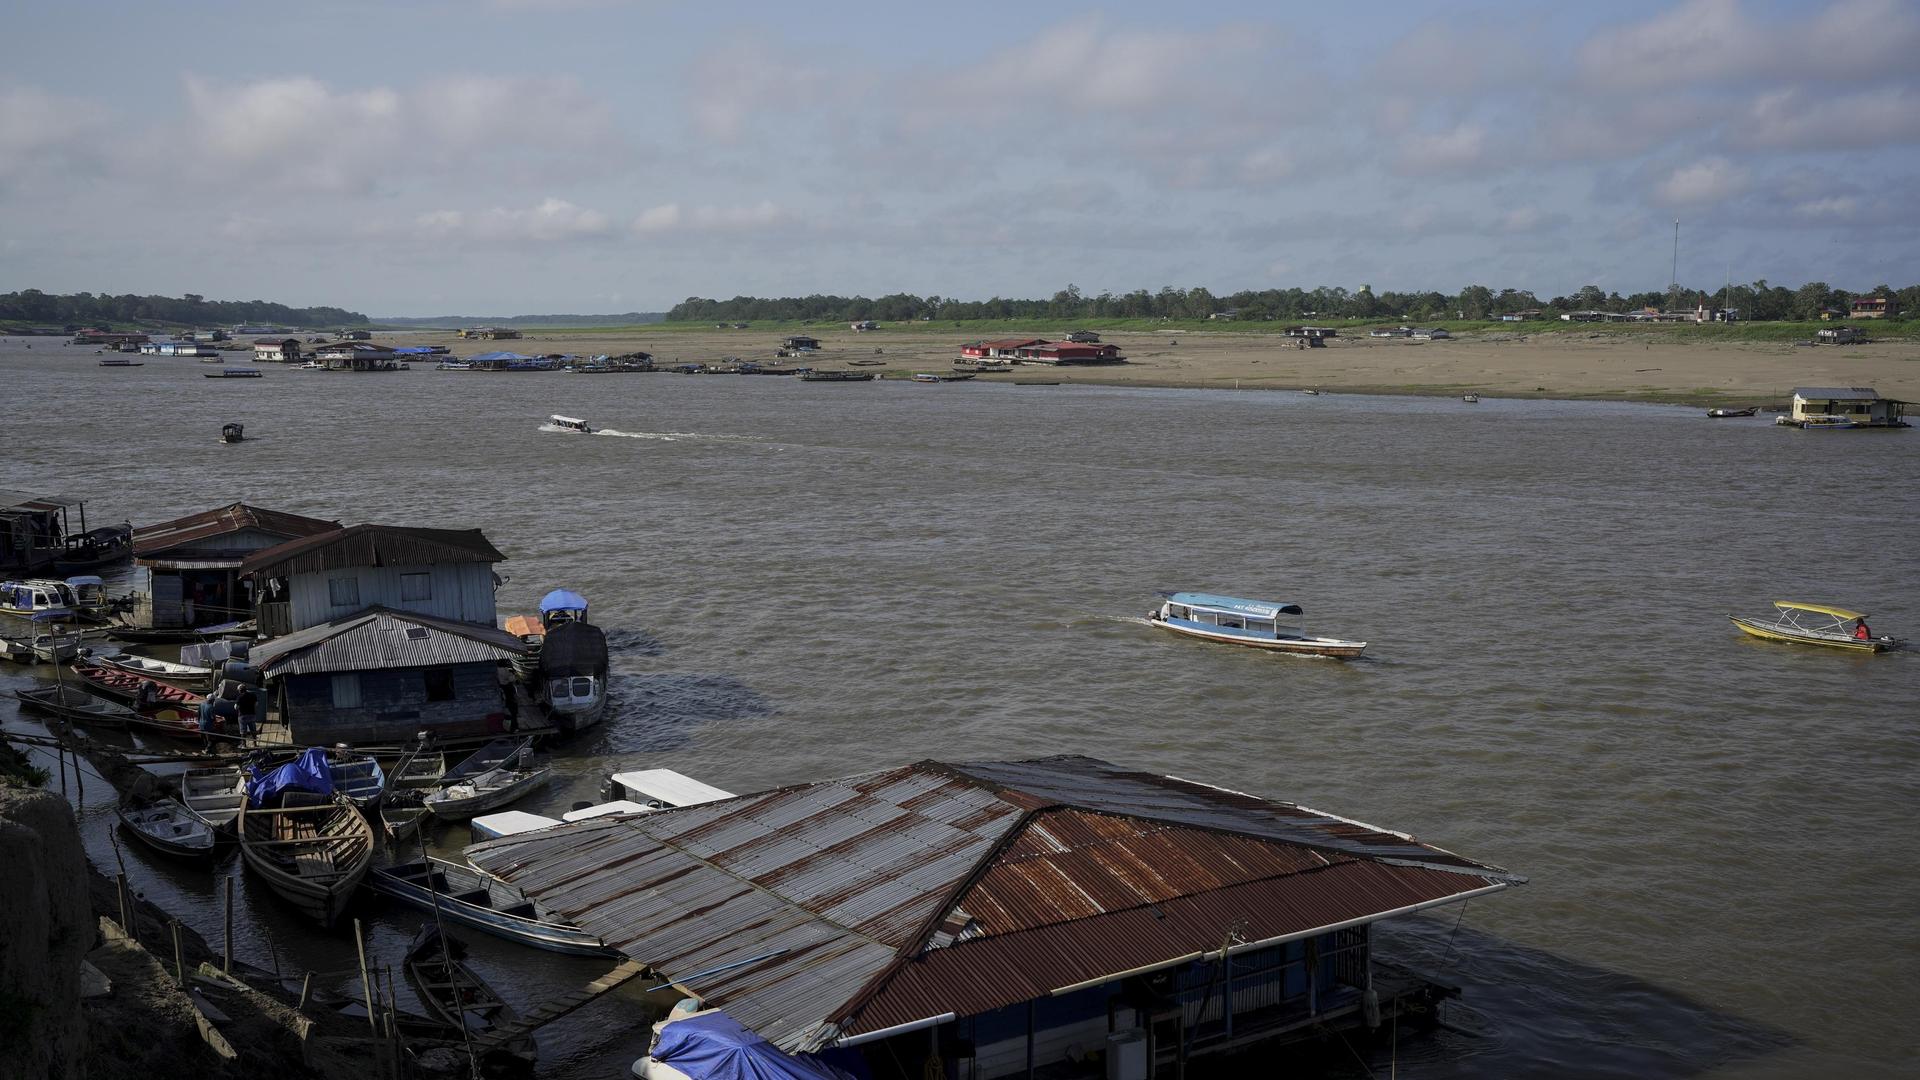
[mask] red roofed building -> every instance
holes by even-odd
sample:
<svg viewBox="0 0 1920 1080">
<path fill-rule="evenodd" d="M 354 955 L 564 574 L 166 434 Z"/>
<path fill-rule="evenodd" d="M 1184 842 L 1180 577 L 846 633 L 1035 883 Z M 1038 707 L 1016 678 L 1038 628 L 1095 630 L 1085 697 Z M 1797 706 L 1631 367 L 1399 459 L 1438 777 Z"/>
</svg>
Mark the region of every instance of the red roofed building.
<svg viewBox="0 0 1920 1080">
<path fill-rule="evenodd" d="M 1087 364 L 1119 362 L 1124 359 L 1120 354 L 1118 346 L 1110 344 L 1090 344 L 1059 342 L 1044 342 L 1019 348 L 1015 355 L 1023 362 L 1058 364 Z"/>
<path fill-rule="evenodd" d="M 1048 344 L 1046 339 L 1004 339 L 967 343 L 962 346 L 962 356 L 968 359 L 980 360 L 985 359 L 1013 360 L 1021 349 L 1029 347 Z"/>
<path fill-rule="evenodd" d="M 1900 308 L 1896 299 L 1884 296 L 1859 297 L 1851 301 L 1851 317 L 1857 319 L 1882 319 L 1898 314 Z"/>
</svg>

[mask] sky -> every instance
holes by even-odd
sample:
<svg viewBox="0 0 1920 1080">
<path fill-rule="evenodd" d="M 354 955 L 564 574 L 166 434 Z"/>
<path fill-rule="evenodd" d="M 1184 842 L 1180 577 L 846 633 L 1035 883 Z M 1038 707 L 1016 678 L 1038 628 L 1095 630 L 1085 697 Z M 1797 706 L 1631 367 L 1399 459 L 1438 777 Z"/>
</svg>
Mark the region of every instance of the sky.
<svg viewBox="0 0 1920 1080">
<path fill-rule="evenodd" d="M 1470 284 L 1530 289 L 1545 298 L 1592 284 L 1623 293 L 1666 288 L 1679 219 L 1679 280 L 1709 289 L 1727 280 L 1902 287 L 1920 279 L 1920 1 L 1906 0 L 1294 4 L 1288 3 L 682 3 L 671 0 L 482 0 L 429 2 L 24 0 L 8 10 L 8 60 L 0 72 L 0 291 L 151 293 L 337 305 L 377 316 L 660 311 L 689 296 L 920 293 L 967 299 L 1203 286 L 1215 291 L 1332 285 L 1451 292 Z"/>
</svg>

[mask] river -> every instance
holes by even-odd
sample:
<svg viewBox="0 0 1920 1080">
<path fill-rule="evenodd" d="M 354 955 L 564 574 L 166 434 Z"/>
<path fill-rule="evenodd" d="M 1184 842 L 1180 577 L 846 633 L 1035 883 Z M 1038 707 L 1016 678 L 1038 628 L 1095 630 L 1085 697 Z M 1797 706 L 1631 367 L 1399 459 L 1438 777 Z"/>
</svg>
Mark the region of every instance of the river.
<svg viewBox="0 0 1920 1080">
<path fill-rule="evenodd" d="M 1865 608 L 1879 631 L 1920 638 L 1915 431 L 1806 433 L 1751 419 L 1707 421 L 1697 409 L 1626 404 L 894 382 L 809 385 L 781 378 L 408 372 L 352 376 L 269 367 L 261 380 L 206 380 L 194 360 L 148 356 L 142 368 L 99 369 L 91 348 L 0 342 L 9 409 L 0 487 L 87 498 L 89 521 L 153 522 L 238 500 L 347 522 L 481 528 L 504 553 L 503 616 L 559 585 L 585 593 L 614 644 L 614 697 L 604 726 L 566 747 L 552 788 L 522 809 L 564 811 L 615 764 L 670 767 L 736 792 L 848 774 L 927 757 L 964 761 L 1074 752 L 1284 799 L 1391 827 L 1530 877 L 1529 884 L 1401 929 L 1402 948 L 1468 991 L 1443 1030 L 1370 1062 L 1406 1076 L 1894 1077 L 1920 1056 L 1911 1002 L 1919 998 L 1920 655 L 1860 655 L 1752 641 L 1725 620 L 1787 598 Z M 1196 589 L 1298 602 L 1311 629 L 1373 643 L 1358 663 L 1290 658 L 1178 639 L 1142 622 L 1159 589 Z M 543 1077 L 618 1076 L 647 1043 L 643 1017 L 603 1001 L 541 1032 Z M 245 881 L 242 958 L 289 968 L 351 969 L 351 938 L 317 936 Z M 477 962 L 523 1002 L 590 977 L 598 967 L 482 941 Z M 218 889 L 134 851 L 125 857 L 148 893 L 214 938 Z M 374 952 L 393 958 L 418 919 L 408 912 L 369 911 Z M 91 786 L 82 819 L 97 864 L 110 865 L 110 803 Z M 614 430 L 593 437 L 542 429 L 553 411 Z M 216 442 L 224 421 L 245 422 L 246 443 Z M 1331 1055 L 1327 1075 L 1363 1075 L 1352 1057 Z M 7 667 L 0 691 L 31 678 Z"/>
</svg>

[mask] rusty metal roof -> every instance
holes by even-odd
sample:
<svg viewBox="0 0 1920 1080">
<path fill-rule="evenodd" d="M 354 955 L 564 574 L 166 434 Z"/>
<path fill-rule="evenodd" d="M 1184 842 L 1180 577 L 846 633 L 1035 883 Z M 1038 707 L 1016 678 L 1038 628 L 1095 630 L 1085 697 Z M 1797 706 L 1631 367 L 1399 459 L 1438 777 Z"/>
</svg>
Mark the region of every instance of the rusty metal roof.
<svg viewBox="0 0 1920 1080">
<path fill-rule="evenodd" d="M 250 654 L 251 662 L 269 679 L 298 674 L 379 670 L 496 661 L 526 654 L 526 647 L 518 638 L 497 628 L 377 607 L 349 617 L 305 629 L 254 646 Z"/>
<path fill-rule="evenodd" d="M 633 817 L 595 820 L 468 848 L 473 864 L 511 880 L 538 903 L 656 969 L 786 1050 L 813 1050 L 840 1039 L 944 1014 L 968 1015 L 1016 1003 L 1077 983 L 1219 949 L 1229 933 L 1248 943 L 1318 930 L 1512 885 L 1523 879 L 1399 834 L 1302 807 L 1073 756 L 1017 762 L 948 764 L 933 761 Z"/>
<path fill-rule="evenodd" d="M 133 538 L 135 557 L 149 557 L 212 538 L 247 531 L 257 531 L 288 539 L 303 537 L 340 528 L 339 523 L 235 502 L 223 507 L 136 529 Z"/>
<path fill-rule="evenodd" d="M 475 562 L 497 563 L 506 559 L 478 529 L 453 530 L 362 524 L 288 541 L 247 556 L 240 568 L 243 575 L 263 572 L 312 572 L 354 567 Z"/>
</svg>

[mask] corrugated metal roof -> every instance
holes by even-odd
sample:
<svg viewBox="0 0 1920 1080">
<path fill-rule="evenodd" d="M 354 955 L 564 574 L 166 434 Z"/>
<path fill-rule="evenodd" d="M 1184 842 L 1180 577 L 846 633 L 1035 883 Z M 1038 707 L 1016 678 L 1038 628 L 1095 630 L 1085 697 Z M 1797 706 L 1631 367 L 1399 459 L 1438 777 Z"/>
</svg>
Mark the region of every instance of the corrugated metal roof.
<svg viewBox="0 0 1920 1080">
<path fill-rule="evenodd" d="M 1075 756 L 1030 761 L 949 765 L 935 761 L 632 817 L 596 820 L 468 848 L 472 862 L 515 883 L 539 903 L 681 983 L 785 1049 L 814 1049 L 850 1035 L 950 1012 L 966 1015 L 1029 999 L 1066 985 L 1218 948 L 1229 929 L 1246 941 L 1302 932 L 1518 882 L 1513 876 L 1404 836 L 1309 809 Z"/>
<path fill-rule="evenodd" d="M 44 496 L 20 491 L 0 489 L 0 511 L 20 511 L 39 512 L 77 507 L 85 500 L 61 496 Z"/>
<path fill-rule="evenodd" d="M 1802 387 L 1794 389 L 1793 396 L 1805 399 L 1843 400 L 1878 400 L 1879 396 L 1875 388 L 1865 387 Z"/>
<path fill-rule="evenodd" d="M 235 502 L 223 507 L 136 529 L 132 540 L 135 557 L 155 556 L 182 546 L 220 536 L 253 530 L 289 539 L 337 530 L 340 523 Z"/>
<path fill-rule="evenodd" d="M 376 670 L 495 661 L 525 654 L 526 648 L 517 637 L 495 628 L 375 607 L 354 616 L 315 626 L 253 646 L 250 661 L 268 678 L 300 674 Z"/>
<path fill-rule="evenodd" d="M 297 539 L 254 553 L 241 564 L 242 575 L 265 571 L 290 572 L 324 571 L 348 567 L 477 562 L 497 563 L 506 560 L 479 529 L 449 530 L 362 524 Z"/>
</svg>

